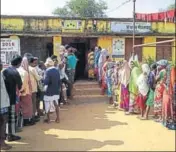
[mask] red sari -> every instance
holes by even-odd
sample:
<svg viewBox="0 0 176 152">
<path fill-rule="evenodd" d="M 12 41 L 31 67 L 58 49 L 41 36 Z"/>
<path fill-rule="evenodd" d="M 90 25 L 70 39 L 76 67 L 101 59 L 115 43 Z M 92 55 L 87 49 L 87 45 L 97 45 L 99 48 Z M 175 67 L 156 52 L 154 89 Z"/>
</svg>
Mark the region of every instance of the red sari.
<svg viewBox="0 0 176 152">
<path fill-rule="evenodd" d="M 154 113 L 157 114 L 161 115 L 162 113 L 162 108 L 163 94 L 165 87 L 164 82 L 159 82 L 156 87 L 155 91 L 154 106 Z"/>
<path fill-rule="evenodd" d="M 173 103 L 172 105 L 174 98 L 173 99 L 174 94 L 174 90 L 175 78 L 175 73 L 176 69 L 173 67 L 169 73 L 168 77 L 169 76 L 170 77 L 169 80 L 170 78 L 168 89 L 166 88 L 164 89 L 163 96 L 162 110 L 162 114 L 163 122 L 165 125 L 169 119 L 173 119 L 174 115 L 173 107 Z"/>
</svg>

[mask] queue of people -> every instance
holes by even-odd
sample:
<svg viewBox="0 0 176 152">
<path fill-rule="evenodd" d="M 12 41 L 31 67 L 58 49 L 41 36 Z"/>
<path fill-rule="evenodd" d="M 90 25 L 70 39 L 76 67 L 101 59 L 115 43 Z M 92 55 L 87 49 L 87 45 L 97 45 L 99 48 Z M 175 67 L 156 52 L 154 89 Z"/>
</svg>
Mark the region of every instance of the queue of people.
<svg viewBox="0 0 176 152">
<path fill-rule="evenodd" d="M 71 46 L 67 45 L 68 46 L 60 46 L 60 55 L 59 57 L 60 61 L 58 61 L 58 57 L 54 55 L 46 59 L 46 62 L 41 61 L 36 57 L 29 53 L 24 54 L 24 56 L 15 55 L 11 61 L 11 64 L 8 68 L 4 69 L 2 63 L 0 64 L 1 76 L 1 91 L 0 114 L 0 146 L 1 150 L 8 150 L 12 148 L 12 147 L 4 142 L 7 140 L 8 142 L 20 140 L 22 138 L 15 134 L 22 131 L 23 127 L 35 125 L 40 120 L 41 116 L 44 116 L 44 123 L 50 123 L 50 113 L 56 112 L 56 118 L 55 122 L 58 123 L 60 122 L 59 111 L 59 106 L 62 104 L 69 104 L 68 99 L 73 99 L 73 89 L 75 69 L 77 63 L 77 59 L 75 55 Z M 43 103 L 43 108 L 41 108 L 40 104 L 41 100 Z"/>
<path fill-rule="evenodd" d="M 129 61 L 124 60 L 116 62 L 111 60 L 110 56 L 107 50 L 100 47 L 96 47 L 94 52 L 90 51 L 91 60 L 94 60 L 94 77 L 96 77 L 99 82 L 102 91 L 101 92 L 102 95 L 107 94 L 109 98 L 109 104 L 113 104 L 115 108 L 117 108 L 122 111 L 127 115 L 136 114 L 140 114 L 139 119 L 144 120 L 149 120 L 149 114 L 153 114 L 153 117 L 155 121 L 163 124 L 167 128 L 175 130 L 176 128 L 176 102 L 175 98 L 176 92 L 176 78 L 175 80 L 176 69 L 175 65 L 171 65 L 167 60 L 162 60 L 154 62 L 150 65 L 147 63 L 139 63 L 137 55 L 131 57 Z M 89 68 L 90 72 L 91 73 L 93 69 Z M 91 64 L 89 67 L 93 67 Z"/>
</svg>

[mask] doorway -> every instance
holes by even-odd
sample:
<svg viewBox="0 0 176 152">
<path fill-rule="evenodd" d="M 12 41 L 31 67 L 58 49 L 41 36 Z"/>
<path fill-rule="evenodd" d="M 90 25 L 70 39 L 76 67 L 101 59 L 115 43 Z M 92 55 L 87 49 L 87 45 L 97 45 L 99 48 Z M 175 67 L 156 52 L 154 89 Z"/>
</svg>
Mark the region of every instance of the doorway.
<svg viewBox="0 0 176 152">
<path fill-rule="evenodd" d="M 78 60 L 76 68 L 75 76 L 75 80 L 84 79 L 86 79 L 85 68 L 86 70 L 86 54 L 88 47 L 87 49 L 86 43 L 82 43 L 78 42 L 79 43 L 70 43 L 71 46 L 77 49 L 77 52 L 75 54 Z"/>
</svg>

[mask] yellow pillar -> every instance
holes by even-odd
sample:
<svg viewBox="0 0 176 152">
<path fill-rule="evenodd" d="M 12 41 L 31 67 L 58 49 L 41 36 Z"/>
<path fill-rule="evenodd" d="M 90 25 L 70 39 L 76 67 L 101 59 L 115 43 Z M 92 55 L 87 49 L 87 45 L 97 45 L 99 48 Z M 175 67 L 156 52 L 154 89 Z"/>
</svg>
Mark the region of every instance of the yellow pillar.
<svg viewBox="0 0 176 152">
<path fill-rule="evenodd" d="M 143 47 L 142 52 L 143 61 L 146 57 L 147 58 L 150 57 L 155 60 L 156 60 L 156 47 Z M 149 37 L 144 37 L 144 44 L 149 43 L 157 42 L 156 41 L 156 37 L 148 36 Z"/>
<path fill-rule="evenodd" d="M 101 48 L 107 49 L 110 55 L 111 53 L 112 55 L 112 37 L 99 37 L 98 40 L 98 46 L 101 46 Z"/>
<path fill-rule="evenodd" d="M 62 37 L 60 36 L 54 36 L 53 39 L 54 52 L 54 56 L 55 54 L 58 58 L 59 64 L 61 61 L 59 52 L 62 41 Z"/>
</svg>

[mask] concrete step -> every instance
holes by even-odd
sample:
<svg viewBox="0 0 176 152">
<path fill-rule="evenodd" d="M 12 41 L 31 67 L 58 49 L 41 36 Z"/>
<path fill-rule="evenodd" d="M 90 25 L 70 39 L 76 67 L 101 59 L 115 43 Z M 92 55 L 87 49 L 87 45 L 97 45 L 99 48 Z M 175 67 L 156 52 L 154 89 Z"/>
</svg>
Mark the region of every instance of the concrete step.
<svg viewBox="0 0 176 152">
<path fill-rule="evenodd" d="M 74 100 L 102 100 L 106 98 L 109 98 L 105 95 L 75 95 L 74 98 Z"/>
<path fill-rule="evenodd" d="M 97 84 L 75 84 L 74 87 L 75 88 L 79 89 L 88 88 L 99 88 L 99 85 Z"/>
<path fill-rule="evenodd" d="M 74 85 L 74 88 L 78 89 L 89 88 L 99 88 L 99 86 L 98 82 L 94 81 L 82 81 L 84 82 L 80 81 L 78 83 L 77 81 Z"/>
<path fill-rule="evenodd" d="M 73 103 L 77 104 L 88 103 L 95 103 L 104 102 L 108 102 L 108 97 L 107 96 L 99 95 L 75 95 L 73 101 Z"/>
<path fill-rule="evenodd" d="M 83 87 L 85 88 L 78 88 L 80 89 L 76 88 L 75 89 L 75 95 L 100 95 L 101 93 L 101 89 L 99 88 L 87 88 Z"/>
</svg>

